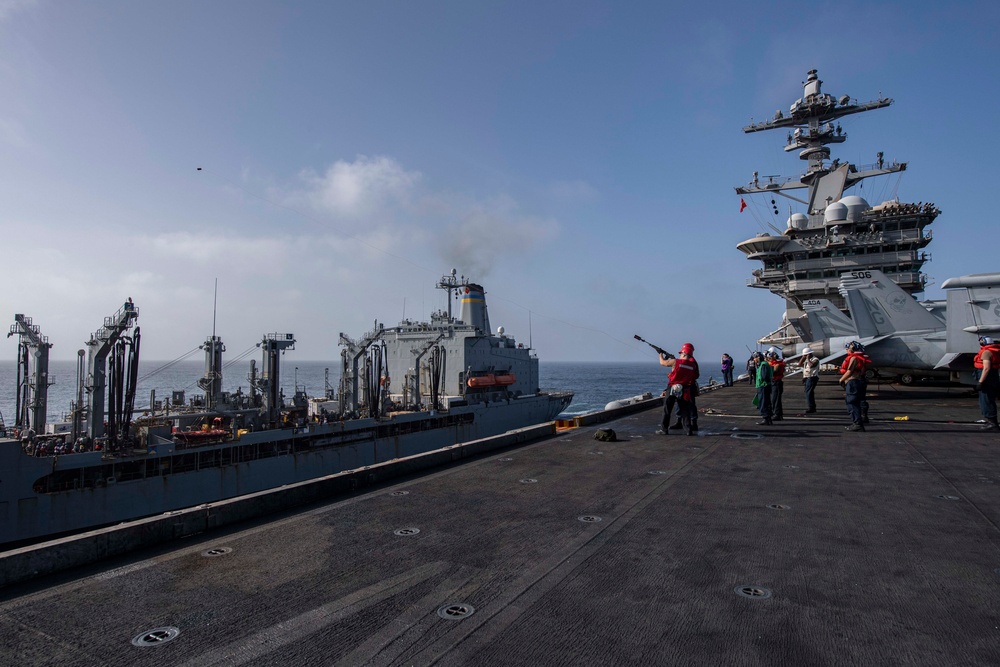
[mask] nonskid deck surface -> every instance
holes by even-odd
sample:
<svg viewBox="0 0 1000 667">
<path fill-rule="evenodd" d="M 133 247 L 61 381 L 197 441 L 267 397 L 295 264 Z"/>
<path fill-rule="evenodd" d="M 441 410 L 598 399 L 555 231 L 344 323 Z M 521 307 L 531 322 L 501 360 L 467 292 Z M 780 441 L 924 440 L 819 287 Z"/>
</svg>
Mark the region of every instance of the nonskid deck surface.
<svg viewBox="0 0 1000 667">
<path fill-rule="evenodd" d="M 800 384 L 787 385 L 785 421 L 759 428 L 744 384 L 702 396 L 699 435 L 655 435 L 661 412 L 652 410 L 611 422 L 619 442 L 597 442 L 592 426 L 413 480 L 246 528 L 183 541 L 168 550 L 6 590 L 0 608 L 0 664 L 148 665 L 381 664 L 509 665 L 547 664 L 998 664 L 1000 655 L 1000 436 L 979 430 L 976 398 L 959 389 L 873 387 L 870 429 L 849 434 L 841 390 L 824 376 L 817 415 L 803 416 Z M 180 630 L 176 638 L 146 648 L 131 640 L 166 626 Z"/>
</svg>

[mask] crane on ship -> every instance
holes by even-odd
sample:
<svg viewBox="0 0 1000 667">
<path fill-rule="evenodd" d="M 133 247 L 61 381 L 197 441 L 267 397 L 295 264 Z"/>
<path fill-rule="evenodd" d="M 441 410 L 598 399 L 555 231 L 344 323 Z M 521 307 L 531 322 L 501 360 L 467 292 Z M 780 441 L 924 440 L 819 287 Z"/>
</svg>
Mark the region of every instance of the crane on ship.
<svg viewBox="0 0 1000 667">
<path fill-rule="evenodd" d="M 345 347 L 341 352 L 342 363 L 340 397 L 340 413 L 342 418 L 347 415 L 358 415 L 363 407 L 367 407 L 372 417 L 377 417 L 378 406 L 372 404 L 373 395 L 371 387 L 373 383 L 378 387 L 378 380 L 381 375 L 384 352 L 381 346 L 377 346 L 385 331 L 384 326 L 376 321 L 372 330 L 364 334 L 360 340 L 355 340 L 341 331 L 338 344 Z M 360 359 L 365 356 L 365 371 L 360 370 Z"/>
<path fill-rule="evenodd" d="M 130 297 L 122 307 L 112 315 L 104 318 L 104 325 L 91 335 L 86 344 L 89 349 L 87 378 L 85 388 L 89 397 L 89 408 L 87 416 L 87 435 L 94 440 L 105 438 L 110 449 L 114 450 L 123 444 L 127 438 L 131 425 L 138 371 L 140 332 L 135 323 L 138 317 L 138 311 Z M 134 333 L 128 334 L 134 327 Z"/>
<path fill-rule="evenodd" d="M 16 314 L 14 323 L 8 333 L 8 338 L 14 335 L 19 336 L 17 364 L 17 390 L 14 428 L 22 432 L 33 430 L 37 433 L 44 433 L 46 423 L 49 356 L 49 349 L 53 346 L 48 341 L 48 337 L 41 334 L 38 325 L 33 324 L 32 319 L 22 314 Z"/>
<path fill-rule="evenodd" d="M 294 349 L 296 341 L 293 333 L 270 333 L 264 335 L 258 346 L 262 349 L 262 374 L 258 376 L 253 365 L 251 385 L 255 398 L 259 395 L 262 403 L 261 408 L 261 415 L 268 428 L 273 428 L 278 424 L 281 413 L 282 399 L 280 384 L 280 356 L 285 350 Z"/>
</svg>

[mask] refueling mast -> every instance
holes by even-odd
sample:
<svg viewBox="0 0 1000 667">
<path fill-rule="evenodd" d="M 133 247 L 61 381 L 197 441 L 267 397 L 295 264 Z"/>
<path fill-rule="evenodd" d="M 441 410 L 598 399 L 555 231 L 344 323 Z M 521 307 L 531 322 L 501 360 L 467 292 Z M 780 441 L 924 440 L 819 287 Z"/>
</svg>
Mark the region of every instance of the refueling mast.
<svg viewBox="0 0 1000 667">
<path fill-rule="evenodd" d="M 258 346 L 262 348 L 262 375 L 254 380 L 254 389 L 260 392 L 262 399 L 261 415 L 267 427 L 271 428 L 277 425 L 280 417 L 281 403 L 280 378 L 280 354 L 287 349 L 293 349 L 296 341 L 292 333 L 272 333 L 265 334 Z"/>
<path fill-rule="evenodd" d="M 49 355 L 50 344 L 47 336 L 41 335 L 39 327 L 33 324 L 31 318 L 21 314 L 16 314 L 14 323 L 8 332 L 8 336 L 19 335 L 17 370 L 17 393 L 16 410 L 14 427 L 23 432 L 32 429 L 39 434 L 44 433 L 46 423 Z"/>
<path fill-rule="evenodd" d="M 92 440 L 107 436 L 106 417 L 110 426 L 119 423 L 126 428 L 131 419 L 131 407 L 134 402 L 135 378 L 137 373 L 139 330 L 136 326 L 134 336 L 125 336 L 137 321 L 138 311 L 130 298 L 113 316 L 105 317 L 104 325 L 93 334 L 86 344 L 89 349 L 87 380 L 85 388 L 89 396 L 89 408 L 87 412 L 87 434 Z M 111 404 L 112 412 L 106 415 L 107 359 L 113 350 L 117 353 L 114 359 L 116 384 L 112 386 Z M 131 350 L 126 367 L 123 363 L 127 346 Z M 127 387 L 120 383 L 127 373 L 130 381 Z M 120 435 L 112 432 L 113 437 Z"/>
<path fill-rule="evenodd" d="M 205 371 L 203 377 L 198 380 L 198 385 L 205 393 L 206 409 L 210 411 L 219 409 L 222 402 L 223 386 L 222 353 L 226 350 L 222 340 L 214 334 L 206 340 L 201 347 L 205 352 Z"/>
<path fill-rule="evenodd" d="M 363 407 L 367 407 L 370 417 L 377 418 L 380 412 L 377 397 L 373 397 L 372 376 L 376 376 L 373 384 L 378 387 L 378 379 L 382 373 L 382 363 L 384 359 L 384 349 L 376 344 L 383 336 L 385 328 L 376 321 L 372 330 L 366 333 L 361 339 L 356 341 L 342 332 L 339 335 L 339 344 L 345 347 L 341 352 L 342 361 L 340 395 L 340 417 L 359 416 Z M 361 357 L 365 357 L 365 372 L 360 371 Z"/>
</svg>

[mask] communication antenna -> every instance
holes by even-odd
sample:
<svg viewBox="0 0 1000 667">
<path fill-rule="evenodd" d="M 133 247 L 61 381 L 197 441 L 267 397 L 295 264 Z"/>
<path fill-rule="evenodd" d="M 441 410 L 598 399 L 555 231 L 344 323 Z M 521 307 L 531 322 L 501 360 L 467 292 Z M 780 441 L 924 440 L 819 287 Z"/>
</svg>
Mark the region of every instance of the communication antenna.
<svg viewBox="0 0 1000 667">
<path fill-rule="evenodd" d="M 212 375 L 213 381 L 219 369 L 216 366 L 216 347 L 217 343 L 216 332 L 217 308 L 217 295 L 218 279 L 216 276 L 215 281 L 213 300 L 213 320 L 211 358 L 211 366 L 210 370 Z"/>
<path fill-rule="evenodd" d="M 532 336 L 531 315 L 531 311 L 530 308 L 528 312 L 529 318 L 529 350 L 533 349 L 532 342 Z"/>
<path fill-rule="evenodd" d="M 217 306 L 217 295 L 218 279 L 216 276 L 215 281 L 213 304 L 213 325 L 212 336 L 214 341 L 216 334 L 216 328 Z"/>
</svg>

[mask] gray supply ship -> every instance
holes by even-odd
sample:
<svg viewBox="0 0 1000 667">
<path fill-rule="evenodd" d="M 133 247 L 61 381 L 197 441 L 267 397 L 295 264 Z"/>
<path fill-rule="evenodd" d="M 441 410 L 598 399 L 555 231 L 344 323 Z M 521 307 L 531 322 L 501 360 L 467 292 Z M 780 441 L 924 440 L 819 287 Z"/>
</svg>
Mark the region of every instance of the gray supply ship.
<svg viewBox="0 0 1000 667">
<path fill-rule="evenodd" d="M 249 393 L 222 391 L 222 340 L 214 334 L 205 341 L 205 375 L 199 382 L 205 396 L 185 403 L 182 391 L 162 403 L 151 399 L 151 411 L 133 420 L 139 349 L 138 309 L 129 301 L 90 338 L 85 369 L 82 349 L 78 361 L 78 391 L 69 423 L 45 427 L 49 341 L 29 318 L 17 314 L 9 335 L 19 335 L 17 413 L 0 446 L 0 545 L 11 545 L 221 500 L 425 452 L 552 420 L 571 403 L 573 394 L 540 392 L 537 355 L 500 329 L 492 335 L 483 287 L 451 272 L 436 284 L 448 293 L 448 308 L 432 314 L 429 322 L 403 321 L 393 328 L 377 324 L 357 341 L 340 333 L 342 369 L 339 390 L 313 399 L 298 389 L 287 403 L 280 389 L 281 354 L 294 348 L 294 334 L 267 334 L 261 340 L 262 368 L 251 362 Z M 462 302 L 458 318 L 452 315 L 452 300 Z"/>
<path fill-rule="evenodd" d="M 760 223 L 774 228 L 776 235 L 762 233 L 736 245 L 748 258 L 763 263 L 747 284 L 751 287 L 767 289 L 786 300 L 786 310 L 782 325 L 759 343 L 783 346 L 785 355 L 797 354 L 796 343 L 817 338 L 810 330 L 804 307 L 809 300 L 827 299 L 844 311 L 845 299 L 838 291 L 841 274 L 848 271 L 880 270 L 912 296 L 923 292 L 927 280 L 921 269 L 930 256 L 923 250 L 933 238 L 928 227 L 941 212 L 933 203 L 903 203 L 892 199 L 873 206 L 859 195 L 844 193 L 872 177 L 899 174 L 907 169 L 907 163 L 887 162 L 879 151 L 873 164 L 857 165 L 831 158 L 829 145 L 843 143 L 848 137 L 837 120 L 842 117 L 890 106 L 894 100 L 881 97 L 863 104 L 846 95 L 836 98 L 823 92 L 816 70 L 810 70 L 805 81 L 803 95 L 790 106 L 788 116 L 778 110 L 772 119 L 742 128 L 747 133 L 776 129 L 788 130 L 785 152 L 799 151 L 799 158 L 808 162 L 806 172 L 796 179 L 754 174 L 750 183 L 735 190 L 741 197 L 750 199 L 751 211 Z M 790 212 L 783 232 L 770 223 L 769 216 L 779 216 L 778 196 L 801 205 L 803 212 Z M 765 210 L 760 209 L 759 198 L 763 197 Z"/>
</svg>

